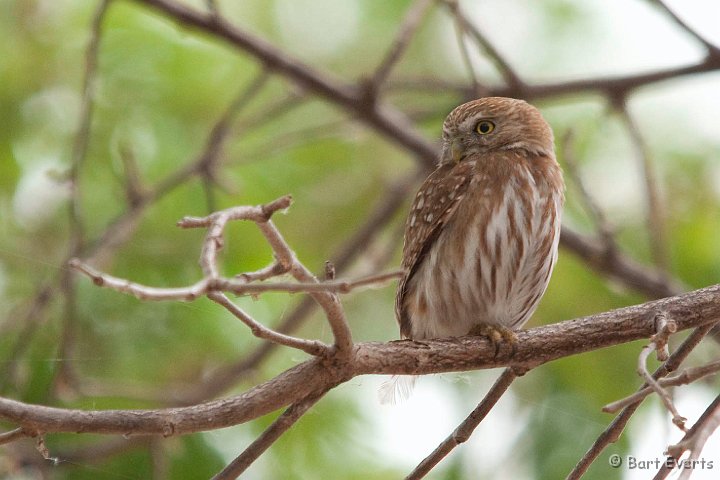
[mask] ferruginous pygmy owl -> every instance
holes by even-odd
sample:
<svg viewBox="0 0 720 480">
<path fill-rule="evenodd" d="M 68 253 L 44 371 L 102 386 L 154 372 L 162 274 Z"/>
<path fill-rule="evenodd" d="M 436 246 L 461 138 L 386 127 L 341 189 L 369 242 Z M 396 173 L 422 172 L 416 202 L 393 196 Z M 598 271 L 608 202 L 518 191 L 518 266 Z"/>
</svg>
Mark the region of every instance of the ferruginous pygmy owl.
<svg viewBox="0 0 720 480">
<path fill-rule="evenodd" d="M 404 273 L 399 282 L 396 299 L 396 314 L 402 337 L 416 340 L 472 334 L 487 335 L 496 346 L 502 340 L 514 341 L 513 331 L 523 326 L 535 310 L 547 286 L 557 258 L 564 190 L 561 170 L 555 158 L 552 131 L 537 109 L 523 101 L 509 98 L 489 97 L 475 100 L 459 106 L 448 115 L 443 125 L 441 156 L 436 170 L 424 181 L 415 198 L 406 224 L 402 262 Z M 413 377 L 396 377 L 381 388 L 381 401 L 388 402 L 409 394 Z"/>
</svg>

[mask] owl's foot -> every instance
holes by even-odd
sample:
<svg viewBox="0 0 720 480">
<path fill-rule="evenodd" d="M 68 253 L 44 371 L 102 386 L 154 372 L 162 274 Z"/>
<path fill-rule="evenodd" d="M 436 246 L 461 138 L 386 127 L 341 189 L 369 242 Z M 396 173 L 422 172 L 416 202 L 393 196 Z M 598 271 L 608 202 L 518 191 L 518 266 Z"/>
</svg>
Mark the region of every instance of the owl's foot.
<svg viewBox="0 0 720 480">
<path fill-rule="evenodd" d="M 515 352 L 515 345 L 517 341 L 517 336 L 514 331 L 502 325 L 488 324 L 478 324 L 470 330 L 469 335 L 482 336 L 487 337 L 495 349 L 495 357 L 499 355 L 500 348 L 503 343 L 509 345 L 511 348 L 511 357 Z"/>
</svg>

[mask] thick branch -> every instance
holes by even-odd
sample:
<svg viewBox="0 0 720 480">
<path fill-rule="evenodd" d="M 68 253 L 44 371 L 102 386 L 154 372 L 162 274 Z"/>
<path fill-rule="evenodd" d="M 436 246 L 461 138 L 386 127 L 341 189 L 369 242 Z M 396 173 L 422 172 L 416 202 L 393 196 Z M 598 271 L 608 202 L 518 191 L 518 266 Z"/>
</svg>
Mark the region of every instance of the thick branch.
<svg viewBox="0 0 720 480">
<path fill-rule="evenodd" d="M 497 353 L 485 337 L 465 337 L 415 342 L 405 340 L 385 343 L 360 343 L 355 345 L 352 357 L 346 362 L 315 359 L 307 361 L 240 395 L 189 407 L 154 410 L 133 410 L 83 411 L 32 405 L 0 398 L 0 418 L 16 423 L 27 431 L 50 432 L 87 432 L 111 434 L 149 434 L 170 435 L 205 431 L 243 423 L 298 401 L 312 393 L 326 389 L 361 374 L 424 374 L 461 371 L 508 366 L 532 368 L 555 359 L 649 337 L 655 333 L 654 317 L 657 311 L 664 311 L 677 320 L 678 331 L 720 321 L 720 284 L 674 297 L 519 332 L 514 354 L 504 347 Z"/>
</svg>

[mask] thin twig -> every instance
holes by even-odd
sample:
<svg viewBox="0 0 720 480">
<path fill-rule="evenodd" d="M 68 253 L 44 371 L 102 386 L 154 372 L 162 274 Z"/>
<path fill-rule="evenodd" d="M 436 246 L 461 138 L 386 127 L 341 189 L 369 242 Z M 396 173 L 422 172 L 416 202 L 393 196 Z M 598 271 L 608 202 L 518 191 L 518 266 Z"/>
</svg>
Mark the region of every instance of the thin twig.
<svg viewBox="0 0 720 480">
<path fill-rule="evenodd" d="M 326 291 L 308 292 L 323 310 L 332 331 L 339 357 L 343 360 L 348 359 L 351 354 L 352 344 L 352 334 L 343 309 L 336 293 L 332 291 Z M 259 228 L 272 248 L 276 258 L 283 266 L 290 265 L 290 274 L 299 282 L 309 284 L 322 284 L 312 272 L 299 261 L 281 234 L 270 220 L 266 222 L 257 224 Z"/>
<path fill-rule="evenodd" d="M 269 292 L 306 293 L 314 294 L 323 293 L 348 293 L 363 287 L 381 285 L 402 275 L 402 271 L 396 270 L 370 275 L 352 280 L 345 280 L 297 282 L 277 282 L 249 283 L 242 277 L 246 275 L 251 276 L 257 273 L 241 274 L 234 278 L 227 278 L 216 276 L 208 276 L 191 285 L 184 287 L 154 287 L 127 280 L 104 273 L 77 259 L 72 259 L 67 265 L 82 273 L 91 279 L 95 285 L 131 295 L 143 301 L 192 301 L 211 292 L 227 292 L 239 295 L 254 295 Z M 287 271 L 283 267 L 280 271 Z M 302 278 L 309 278 L 302 274 Z"/>
<path fill-rule="evenodd" d="M 481 87 L 469 50 L 465 41 L 466 29 L 459 13 L 459 9 L 455 0 L 451 3 L 455 5 L 454 12 L 454 18 L 456 39 L 463 63 L 470 79 L 474 96 L 485 96 L 484 93 L 488 89 Z"/>
<path fill-rule="evenodd" d="M 670 395 L 653 377 L 647 370 L 647 358 L 657 347 L 654 341 L 643 347 L 638 357 L 637 373 L 644 379 L 646 384 L 660 397 L 667 410 L 671 413 L 673 423 L 684 432 L 688 432 L 685 426 L 686 418 L 681 416 L 677 410 Z"/>
<path fill-rule="evenodd" d="M 590 448 L 579 461 L 566 478 L 566 480 L 579 480 L 607 446 L 617 440 L 628 422 L 642 401 L 640 398 L 636 403 L 630 404 L 624 408 L 598 437 Z M 702 340 L 709 331 L 713 328 L 713 324 L 706 324 L 695 329 L 677 349 L 653 374 L 653 379 L 659 379 L 676 370 L 679 366 Z M 644 389 L 648 385 L 641 385 L 640 390 Z"/>
<path fill-rule="evenodd" d="M 663 388 L 688 384 L 705 377 L 716 374 L 720 371 L 720 360 L 697 367 L 690 367 L 671 377 L 660 379 L 656 382 Z M 649 395 L 656 391 L 650 387 L 646 387 L 633 394 L 622 399 L 609 403 L 602 408 L 602 411 L 608 413 L 616 413 L 626 406 L 639 402 Z"/>
<path fill-rule="evenodd" d="M 220 472 L 212 478 L 214 480 L 233 480 L 238 477 L 284 433 L 308 411 L 312 406 L 318 402 L 326 392 L 326 390 L 311 394 L 299 401 L 293 404 L 281 415 L 253 442 L 236 458 Z"/>
<path fill-rule="evenodd" d="M 224 294 L 217 292 L 212 292 L 207 295 L 209 299 L 223 306 L 235 316 L 248 326 L 256 337 L 264 339 L 283 345 L 301 350 L 313 356 L 322 356 L 328 354 L 330 347 L 319 341 L 302 339 L 279 333 L 259 323 L 229 299 Z"/>
<path fill-rule="evenodd" d="M 204 217 L 197 217 L 187 216 L 177 222 L 177 226 L 181 228 L 201 228 L 212 227 L 218 217 L 228 217 L 222 221 L 243 220 L 247 220 L 257 222 L 264 222 L 268 220 L 270 216 L 278 211 L 288 209 L 292 202 L 292 198 L 289 194 L 263 205 L 253 206 L 243 206 L 233 207 L 219 211 Z"/>
<path fill-rule="evenodd" d="M 720 425 L 720 394 L 714 400 L 706 409 L 700 417 L 679 443 L 668 447 L 666 452 L 669 456 L 657 473 L 653 480 L 662 480 L 666 478 L 678 464 L 678 461 L 685 451 L 691 450 L 691 456 L 683 463 L 690 464 L 689 468 L 683 468 L 683 474 L 678 478 L 685 480 L 689 478 L 694 469 L 694 462 L 698 460 L 704 446 L 707 440 L 710 436 Z"/>
<path fill-rule="evenodd" d="M 0 433 L 0 445 L 12 442 L 19 439 L 27 436 L 26 432 L 21 426 L 15 429 L 7 432 Z"/>
<path fill-rule="evenodd" d="M 483 399 L 464 421 L 427 457 L 406 477 L 406 480 L 417 480 L 422 478 L 428 473 L 457 446 L 469 439 L 475 429 L 482 421 L 517 377 L 519 375 L 511 368 L 507 368 L 496 381 Z"/>
<path fill-rule="evenodd" d="M 525 83 L 515 71 L 504 57 L 492 44 L 487 38 L 467 17 L 461 10 L 457 0 L 445 0 L 444 2 L 458 20 L 461 30 L 466 31 L 473 37 L 478 44 L 487 54 L 494 63 L 510 88 L 518 92 L 523 92 L 526 86 Z M 523 96 L 521 93 L 516 96 Z"/>
</svg>

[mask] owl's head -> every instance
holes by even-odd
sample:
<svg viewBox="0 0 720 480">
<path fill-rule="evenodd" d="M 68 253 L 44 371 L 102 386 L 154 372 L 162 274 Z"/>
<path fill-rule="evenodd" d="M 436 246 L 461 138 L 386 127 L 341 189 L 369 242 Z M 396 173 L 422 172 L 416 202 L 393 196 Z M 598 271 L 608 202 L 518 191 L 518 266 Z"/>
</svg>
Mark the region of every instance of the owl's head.
<svg viewBox="0 0 720 480">
<path fill-rule="evenodd" d="M 536 108 L 522 100 L 502 97 L 485 97 L 468 102 L 457 107 L 448 115 L 443 125 L 443 148 L 440 163 L 457 162 L 474 153 L 486 153 L 499 150 L 516 151 L 526 154 L 554 156 L 554 142 L 552 130 Z"/>
</svg>

